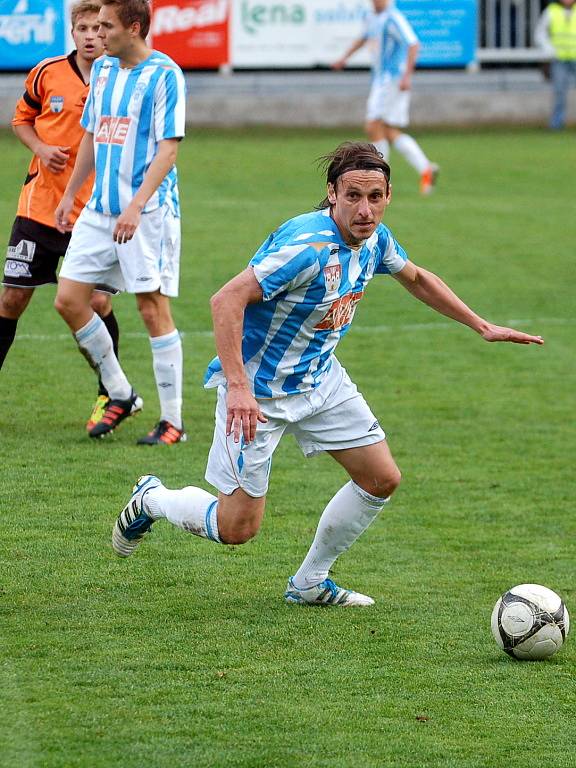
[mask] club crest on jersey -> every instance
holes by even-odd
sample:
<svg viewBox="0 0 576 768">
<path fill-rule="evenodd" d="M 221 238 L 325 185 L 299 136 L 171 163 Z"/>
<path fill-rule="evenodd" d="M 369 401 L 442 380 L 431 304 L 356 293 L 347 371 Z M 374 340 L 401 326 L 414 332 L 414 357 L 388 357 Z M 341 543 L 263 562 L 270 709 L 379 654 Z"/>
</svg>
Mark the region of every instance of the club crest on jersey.
<svg viewBox="0 0 576 768">
<path fill-rule="evenodd" d="M 101 116 L 99 124 L 95 136 L 95 141 L 98 143 L 123 145 L 125 143 L 130 124 L 130 117 L 121 117 Z"/>
<path fill-rule="evenodd" d="M 96 96 L 101 96 L 107 83 L 108 75 L 104 76 L 99 76 L 96 80 L 94 91 Z"/>
<path fill-rule="evenodd" d="M 328 292 L 333 292 L 339 289 L 342 276 L 342 268 L 341 263 L 324 267 L 323 271 L 326 288 Z"/>
<path fill-rule="evenodd" d="M 51 112 L 56 113 L 61 113 L 63 109 L 64 105 L 64 96 L 50 96 L 50 108 Z"/>
<path fill-rule="evenodd" d="M 147 84 L 141 81 L 137 83 L 134 89 L 132 97 L 136 102 L 142 99 L 145 93 L 147 88 Z"/>
</svg>

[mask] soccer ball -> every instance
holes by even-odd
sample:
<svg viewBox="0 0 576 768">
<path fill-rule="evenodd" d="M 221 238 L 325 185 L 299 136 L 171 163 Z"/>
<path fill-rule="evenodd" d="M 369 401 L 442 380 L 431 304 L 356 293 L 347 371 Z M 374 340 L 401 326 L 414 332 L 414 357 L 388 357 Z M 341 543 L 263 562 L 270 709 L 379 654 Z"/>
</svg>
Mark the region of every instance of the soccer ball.
<svg viewBox="0 0 576 768">
<path fill-rule="evenodd" d="M 548 658 L 560 649 L 569 631 L 569 614 L 563 601 L 557 593 L 543 586 L 534 584 L 523 584 L 511 588 L 498 599 L 492 613 L 491 622 L 492 632 L 498 646 L 508 654 L 518 659 L 533 660 Z"/>
</svg>

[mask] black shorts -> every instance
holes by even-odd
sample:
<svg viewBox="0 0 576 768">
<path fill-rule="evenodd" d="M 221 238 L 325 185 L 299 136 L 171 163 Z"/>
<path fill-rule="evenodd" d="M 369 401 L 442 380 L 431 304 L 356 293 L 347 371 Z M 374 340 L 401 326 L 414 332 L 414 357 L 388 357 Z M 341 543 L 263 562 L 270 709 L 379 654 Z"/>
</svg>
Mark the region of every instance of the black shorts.
<svg viewBox="0 0 576 768">
<path fill-rule="evenodd" d="M 18 215 L 14 222 L 7 251 L 2 284 L 9 287 L 33 288 L 47 284 L 57 284 L 57 271 L 60 259 L 65 255 L 72 232 L 60 233 L 57 229 Z M 120 291 L 105 285 L 97 285 L 95 289 L 115 295 Z"/>
<path fill-rule="evenodd" d="M 3 284 L 9 286 L 32 288 L 51 283 L 57 283 L 57 270 L 60 259 L 66 252 L 70 239 L 71 233 L 61 233 L 54 228 L 24 217 L 18 216 L 14 222 L 8 246 L 4 269 Z"/>
</svg>

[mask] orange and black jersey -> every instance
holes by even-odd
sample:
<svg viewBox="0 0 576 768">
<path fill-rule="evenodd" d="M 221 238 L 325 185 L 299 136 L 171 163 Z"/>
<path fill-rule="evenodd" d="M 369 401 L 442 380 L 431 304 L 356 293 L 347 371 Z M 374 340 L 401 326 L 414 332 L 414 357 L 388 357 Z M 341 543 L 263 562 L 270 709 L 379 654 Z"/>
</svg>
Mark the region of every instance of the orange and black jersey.
<svg viewBox="0 0 576 768">
<path fill-rule="evenodd" d="M 76 62 L 76 52 L 66 55 L 43 60 L 31 70 L 26 80 L 25 92 L 17 104 L 12 122 L 13 126 L 28 124 L 33 126 L 40 139 L 48 145 L 70 147 L 70 156 L 65 170 L 59 174 L 53 174 L 35 155 L 31 160 L 26 179 L 19 198 L 17 214 L 54 228 L 54 212 L 63 194 L 75 163 L 79 145 L 84 133 L 80 122 L 89 87 L 85 82 Z M 89 198 L 93 182 L 92 173 L 78 192 L 71 221 L 75 220 Z"/>
</svg>

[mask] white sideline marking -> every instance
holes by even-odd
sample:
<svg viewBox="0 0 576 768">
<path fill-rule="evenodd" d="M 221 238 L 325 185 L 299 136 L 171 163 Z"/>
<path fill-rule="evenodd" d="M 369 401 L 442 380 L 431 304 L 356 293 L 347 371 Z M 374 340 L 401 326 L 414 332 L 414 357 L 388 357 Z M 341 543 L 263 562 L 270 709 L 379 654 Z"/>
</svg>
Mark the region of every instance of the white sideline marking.
<svg viewBox="0 0 576 768">
<path fill-rule="evenodd" d="M 405 324 L 395 325 L 378 325 L 370 326 L 354 325 L 351 332 L 368 333 L 383 333 L 407 331 L 436 331 L 454 327 L 459 324 L 454 321 Z M 505 325 L 516 326 L 524 326 L 533 324 L 552 325 L 576 325 L 576 319 L 560 318 L 514 318 L 505 321 Z M 71 333 L 47 334 L 17 334 L 14 341 L 58 341 L 71 339 Z M 186 336 L 204 338 L 212 337 L 214 333 L 210 330 L 202 330 L 198 331 L 180 331 L 182 338 Z M 121 334 L 122 338 L 149 338 L 145 332 L 127 332 Z"/>
</svg>

